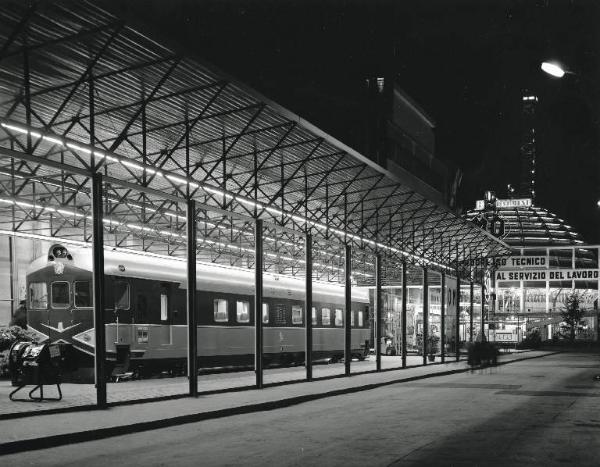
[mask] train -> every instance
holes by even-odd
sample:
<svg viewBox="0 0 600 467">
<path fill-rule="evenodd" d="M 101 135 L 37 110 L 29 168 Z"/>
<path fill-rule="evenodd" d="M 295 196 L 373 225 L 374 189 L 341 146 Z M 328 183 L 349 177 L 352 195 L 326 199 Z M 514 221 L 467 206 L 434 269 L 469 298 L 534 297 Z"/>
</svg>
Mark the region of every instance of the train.
<svg viewBox="0 0 600 467">
<path fill-rule="evenodd" d="M 150 377 L 166 373 L 185 375 L 187 370 L 187 262 L 159 255 L 147 255 L 121 249 L 104 249 L 104 282 L 106 355 L 109 374 L 126 373 L 141 377 Z M 47 254 L 32 261 L 27 272 L 27 328 L 37 336 L 37 341 L 62 344 L 69 359 L 69 368 L 81 380 L 93 380 L 94 369 L 95 335 L 93 314 L 92 253 L 90 248 L 53 244 Z M 251 368 L 254 364 L 254 270 L 198 262 L 196 282 L 198 365 L 201 371 L 222 369 Z M 305 323 L 306 317 L 304 280 L 284 275 L 264 273 L 262 311 L 264 365 L 296 365 L 305 361 Z M 337 284 L 314 281 L 313 286 L 313 303 L 311 314 L 313 333 L 312 361 L 336 362 L 344 356 L 344 287 Z M 368 289 L 352 288 L 351 330 L 352 356 L 361 359 L 366 357 L 371 337 L 370 303 Z"/>
</svg>

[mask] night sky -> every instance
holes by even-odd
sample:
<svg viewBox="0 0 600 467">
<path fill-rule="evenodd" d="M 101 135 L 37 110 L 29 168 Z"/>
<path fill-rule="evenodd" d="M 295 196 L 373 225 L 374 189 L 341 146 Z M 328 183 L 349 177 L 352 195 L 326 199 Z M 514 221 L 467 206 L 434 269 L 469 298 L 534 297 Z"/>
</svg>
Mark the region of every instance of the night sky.
<svg viewBox="0 0 600 467">
<path fill-rule="evenodd" d="M 190 52 L 234 76 L 360 151 L 364 134 L 364 115 L 359 104 L 367 77 L 395 75 L 399 84 L 436 122 L 436 157 L 462 168 L 464 176 L 458 200 L 464 209 L 470 209 L 486 189 L 494 189 L 499 197 L 506 197 L 506 183 L 518 185 L 520 173 L 521 107 L 522 89 L 528 89 L 539 97 L 537 112 L 537 204 L 556 213 L 582 234 L 587 243 L 600 243 L 600 151 L 600 2 L 591 0 L 465 1 L 308 1 L 260 0 L 231 1 L 165 0 L 117 2 L 105 0 L 107 9 L 134 21 L 137 28 L 185 53 Z M 545 75 L 539 67 L 542 60 L 555 59 L 577 74 L 558 79 Z"/>
</svg>

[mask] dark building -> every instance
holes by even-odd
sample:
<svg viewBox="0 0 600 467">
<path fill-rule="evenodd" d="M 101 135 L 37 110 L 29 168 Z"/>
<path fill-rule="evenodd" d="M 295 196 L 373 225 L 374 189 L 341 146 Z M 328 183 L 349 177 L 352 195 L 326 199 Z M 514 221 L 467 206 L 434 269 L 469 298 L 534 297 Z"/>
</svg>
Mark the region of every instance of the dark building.
<svg viewBox="0 0 600 467">
<path fill-rule="evenodd" d="M 364 153 L 380 165 L 404 180 L 415 189 L 425 193 L 439 204 L 444 204 L 455 207 L 456 191 L 460 182 L 461 174 L 460 170 L 436 158 L 435 145 L 435 122 L 411 97 L 406 94 L 394 80 L 381 77 L 366 79 L 367 94 L 366 105 L 366 135 Z"/>
</svg>

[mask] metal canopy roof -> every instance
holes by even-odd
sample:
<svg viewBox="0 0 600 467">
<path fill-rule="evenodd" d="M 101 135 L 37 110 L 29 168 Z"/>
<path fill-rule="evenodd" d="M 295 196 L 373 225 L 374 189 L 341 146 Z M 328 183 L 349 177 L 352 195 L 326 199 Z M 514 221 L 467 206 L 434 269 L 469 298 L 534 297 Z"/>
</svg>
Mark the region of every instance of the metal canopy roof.
<svg viewBox="0 0 600 467">
<path fill-rule="evenodd" d="M 372 254 L 380 253 L 390 265 L 402 260 L 434 267 L 446 267 L 464 259 L 509 254 L 508 246 L 409 187 L 404 181 L 294 114 L 210 66 L 182 56 L 129 27 L 109 13 L 86 1 L 26 2 L 4 2 L 0 19 L 0 227 L 5 230 L 40 234 L 83 240 L 89 239 L 90 194 L 88 184 L 91 172 L 101 170 L 106 180 L 106 243 L 176 256 L 184 253 L 185 218 L 180 205 L 190 195 L 199 205 L 199 258 L 239 265 L 253 263 L 253 218 L 263 218 L 267 229 L 265 249 L 271 252 L 267 267 L 294 273 L 302 270 L 302 235 L 309 229 L 316 243 L 315 263 L 321 261 L 328 276 L 343 268 L 342 243 L 352 243 L 356 263 L 364 272 L 372 269 Z"/>
</svg>

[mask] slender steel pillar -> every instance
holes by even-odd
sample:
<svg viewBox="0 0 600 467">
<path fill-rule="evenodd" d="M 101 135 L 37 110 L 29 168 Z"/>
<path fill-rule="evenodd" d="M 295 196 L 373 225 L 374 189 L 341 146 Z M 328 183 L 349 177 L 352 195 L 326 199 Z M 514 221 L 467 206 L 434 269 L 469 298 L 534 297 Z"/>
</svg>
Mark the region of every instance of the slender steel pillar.
<svg viewBox="0 0 600 467">
<path fill-rule="evenodd" d="M 474 283 L 472 279 L 470 281 L 470 297 L 469 328 L 469 342 L 473 343 L 473 335 L 474 325 L 473 321 L 474 303 Z"/>
<path fill-rule="evenodd" d="M 496 312 L 496 293 L 495 272 L 495 268 L 492 268 L 491 275 L 491 288 L 490 292 L 491 308 L 491 321 L 494 322 L 494 325 L 497 329 Z M 549 281 L 546 281 L 546 312 L 548 312 L 549 285 Z M 490 316 L 488 313 L 488 341 L 489 339 L 489 328 Z M 549 263 L 548 259 L 546 264 L 550 264 Z"/>
<path fill-rule="evenodd" d="M 460 306 L 461 288 L 459 270 L 457 265 L 456 272 L 456 294 L 457 292 L 456 301 L 456 309 L 455 332 L 455 345 L 456 361 L 459 361 L 460 357 Z M 458 256 L 457 258 L 457 264 L 458 262 Z"/>
<path fill-rule="evenodd" d="M 263 223 L 262 219 L 256 219 L 255 228 L 255 298 L 254 302 L 255 310 L 255 363 L 256 387 L 260 390 L 263 386 L 263 356 L 262 313 L 263 279 Z"/>
<path fill-rule="evenodd" d="M 376 273 L 375 281 L 376 285 L 375 290 L 375 329 L 374 338 L 375 342 L 374 345 L 376 356 L 376 371 L 381 371 L 381 321 L 382 311 L 381 268 L 381 257 L 378 253 L 375 258 L 375 275 Z"/>
<path fill-rule="evenodd" d="M 312 330 L 313 332 L 312 325 L 312 235 L 307 232 L 305 239 L 305 265 L 306 269 L 305 288 L 305 354 L 306 378 L 308 382 L 312 380 Z"/>
<path fill-rule="evenodd" d="M 345 305 L 344 334 L 344 353 L 345 375 L 349 376 L 351 372 L 351 315 L 352 311 L 351 298 L 351 263 L 352 253 L 350 245 L 345 245 Z"/>
<path fill-rule="evenodd" d="M 15 281 L 17 274 L 15 264 L 15 238 L 9 235 L 8 239 L 9 261 L 10 301 L 10 312 L 11 320 L 15 315 L 16 302 L 16 298 L 18 295 L 18 290 L 15 294 Z"/>
<path fill-rule="evenodd" d="M 198 397 L 198 353 L 197 330 L 198 325 L 196 309 L 197 285 L 196 262 L 197 234 L 195 201 L 191 199 L 187 201 L 186 223 L 187 235 L 187 280 L 188 284 L 187 295 L 188 348 L 188 366 L 189 394 L 193 397 Z"/>
<path fill-rule="evenodd" d="M 482 282 L 481 285 L 481 299 L 480 310 L 481 314 L 480 319 L 480 328 L 482 336 L 482 340 L 485 340 L 484 323 L 485 325 L 485 309 L 486 307 L 484 289 L 484 282 Z"/>
<path fill-rule="evenodd" d="M 441 271 L 441 309 L 440 308 L 441 315 L 441 337 L 440 341 L 441 347 L 441 360 L 443 364 L 445 361 L 446 353 L 445 349 L 446 337 L 445 316 L 446 312 L 446 275 L 445 271 Z"/>
<path fill-rule="evenodd" d="M 401 321 L 401 354 L 402 368 L 406 368 L 407 360 L 407 349 L 406 340 L 407 334 L 406 330 L 407 318 L 407 265 L 406 261 L 403 261 L 402 266 L 402 298 Z"/>
<path fill-rule="evenodd" d="M 423 365 L 427 365 L 428 344 L 429 332 L 429 307 L 428 284 L 428 271 L 427 267 L 423 267 L 423 344 Z"/>
<path fill-rule="evenodd" d="M 99 408 L 106 408 L 107 402 L 106 379 L 105 361 L 106 359 L 106 344 L 104 311 L 105 307 L 104 292 L 105 288 L 104 279 L 103 228 L 103 179 L 102 174 L 97 173 L 92 176 L 92 220 L 93 270 L 94 316 L 95 340 L 95 359 L 97 404 Z"/>
</svg>

